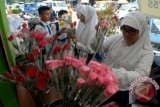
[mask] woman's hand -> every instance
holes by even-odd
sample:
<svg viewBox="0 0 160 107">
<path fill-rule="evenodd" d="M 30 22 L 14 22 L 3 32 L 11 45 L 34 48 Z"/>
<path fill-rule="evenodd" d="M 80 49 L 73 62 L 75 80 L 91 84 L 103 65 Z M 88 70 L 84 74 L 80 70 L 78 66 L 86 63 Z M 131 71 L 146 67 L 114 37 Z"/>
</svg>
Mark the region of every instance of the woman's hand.
<svg viewBox="0 0 160 107">
<path fill-rule="evenodd" d="M 78 39 L 78 38 L 76 37 L 72 39 L 75 45 L 76 43 L 77 45 Z"/>
<path fill-rule="evenodd" d="M 100 24 L 99 22 L 95 27 L 96 31 L 98 31 Z"/>
</svg>

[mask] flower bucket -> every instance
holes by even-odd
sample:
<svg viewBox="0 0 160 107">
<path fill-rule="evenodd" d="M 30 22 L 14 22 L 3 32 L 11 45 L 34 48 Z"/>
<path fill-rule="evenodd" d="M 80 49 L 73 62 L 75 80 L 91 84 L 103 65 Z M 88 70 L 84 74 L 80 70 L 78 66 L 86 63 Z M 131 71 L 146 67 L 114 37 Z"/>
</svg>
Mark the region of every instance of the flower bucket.
<svg viewBox="0 0 160 107">
<path fill-rule="evenodd" d="M 36 107 L 36 105 L 33 98 L 27 89 L 25 88 L 21 85 L 16 85 L 18 97 L 20 105 L 20 107 Z"/>
<path fill-rule="evenodd" d="M 37 107 L 39 107 L 50 104 L 52 102 L 54 102 L 60 99 L 61 99 L 61 95 L 59 93 L 56 89 L 52 87 L 52 89 L 46 92 L 47 91 L 41 91 L 31 90 L 30 93 L 32 96 L 35 102 Z"/>
<path fill-rule="evenodd" d="M 57 100 L 51 103 L 44 106 L 45 107 L 65 107 L 62 105 L 63 99 L 59 99 L 61 100 Z M 73 106 L 75 107 L 81 107 L 77 104 L 75 105 Z"/>
</svg>

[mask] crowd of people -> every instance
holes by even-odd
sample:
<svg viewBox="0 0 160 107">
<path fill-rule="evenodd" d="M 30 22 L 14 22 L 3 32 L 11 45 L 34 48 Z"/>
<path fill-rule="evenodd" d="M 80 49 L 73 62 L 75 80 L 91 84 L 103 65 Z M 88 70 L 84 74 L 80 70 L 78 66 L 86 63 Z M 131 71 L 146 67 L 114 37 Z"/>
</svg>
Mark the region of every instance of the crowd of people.
<svg viewBox="0 0 160 107">
<path fill-rule="evenodd" d="M 131 104 L 129 104 L 129 87 L 132 82 L 139 77 L 148 77 L 150 73 L 153 60 L 154 56 L 153 51 L 149 37 L 148 28 L 148 24 L 145 16 L 139 11 L 135 11 L 130 13 L 125 17 L 120 26 L 121 33 L 119 34 L 108 37 L 106 37 L 103 41 L 101 48 L 105 55 L 103 62 L 109 66 L 117 78 L 119 83 L 120 90 L 108 100 L 104 104 L 111 102 L 117 102 L 120 107 L 131 107 Z M 67 39 L 72 39 L 71 45 L 77 47 L 80 56 L 84 56 L 81 54 L 85 53 L 87 57 L 91 55 L 93 57 L 96 51 L 93 47 L 95 45 L 94 41 L 96 38 L 96 34 L 97 32 L 96 27 L 99 21 L 95 10 L 92 6 L 78 5 L 75 10 L 77 14 L 77 18 L 79 19 L 78 25 L 76 29 L 76 38 L 70 38 L 70 35 L 66 32 L 65 27 L 60 27 L 58 22 L 62 20 L 61 18 L 63 14 L 68 14 L 72 15 L 71 12 L 66 11 L 62 10 L 58 12 L 58 18 L 52 9 L 46 6 L 39 7 L 38 12 L 40 21 L 38 22 L 33 30 L 39 30 L 47 33 L 47 38 L 51 38 L 51 40 L 56 36 L 58 37 L 57 41 L 61 43 L 62 42 L 68 42 Z M 10 32 L 14 32 L 19 29 L 23 21 L 17 13 L 13 11 L 11 15 L 8 16 L 9 24 L 10 28 Z M 67 37 L 66 41 L 62 41 Z M 14 21 L 12 20 L 16 20 L 16 24 Z M 51 45 L 54 41 L 51 41 Z"/>
</svg>

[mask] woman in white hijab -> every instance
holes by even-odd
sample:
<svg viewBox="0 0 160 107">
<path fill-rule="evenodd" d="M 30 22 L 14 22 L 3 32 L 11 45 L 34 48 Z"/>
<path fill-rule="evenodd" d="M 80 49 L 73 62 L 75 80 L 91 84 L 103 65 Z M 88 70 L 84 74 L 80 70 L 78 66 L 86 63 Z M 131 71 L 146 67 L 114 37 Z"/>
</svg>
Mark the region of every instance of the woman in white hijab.
<svg viewBox="0 0 160 107">
<path fill-rule="evenodd" d="M 136 11 L 128 14 L 123 20 L 121 24 L 121 28 L 122 34 L 117 35 L 106 38 L 103 43 L 103 48 L 106 53 L 106 59 L 105 63 L 110 66 L 113 72 L 117 78 L 119 82 L 120 91 L 115 94 L 115 95 L 111 97 L 110 101 L 115 100 L 119 103 L 120 107 L 130 107 L 128 101 L 129 103 L 129 87 L 134 80 L 140 77 L 148 77 L 150 73 L 151 66 L 153 61 L 153 55 L 154 57 L 153 51 L 149 37 L 148 28 L 146 18 L 141 12 Z"/>
<path fill-rule="evenodd" d="M 78 48 L 80 48 L 80 49 L 89 53 L 93 53 L 94 51 L 91 47 L 91 45 L 93 41 L 96 36 L 96 32 L 95 27 L 98 23 L 98 18 L 96 12 L 94 8 L 90 6 L 86 6 L 80 5 L 80 7 L 78 7 L 77 12 L 78 16 L 80 20 L 80 21 L 77 28 L 78 43 L 77 44 Z"/>
</svg>

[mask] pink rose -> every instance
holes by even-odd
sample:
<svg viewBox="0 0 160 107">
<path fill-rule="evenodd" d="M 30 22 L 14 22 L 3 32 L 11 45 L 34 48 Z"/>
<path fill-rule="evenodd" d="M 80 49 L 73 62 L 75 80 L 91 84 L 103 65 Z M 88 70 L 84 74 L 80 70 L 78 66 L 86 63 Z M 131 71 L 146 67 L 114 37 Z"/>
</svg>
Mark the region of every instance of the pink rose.
<svg viewBox="0 0 160 107">
<path fill-rule="evenodd" d="M 90 68 L 88 66 L 84 65 L 82 66 L 80 66 L 79 69 L 80 74 L 85 75 L 87 75 L 90 70 Z"/>
<path fill-rule="evenodd" d="M 97 81 L 97 85 L 102 86 L 106 86 L 104 85 L 105 81 L 105 78 L 102 76 L 98 76 Z"/>
<path fill-rule="evenodd" d="M 94 84 L 94 83 L 96 80 L 98 76 L 95 72 L 90 72 L 88 82 L 90 85 Z"/>
<path fill-rule="evenodd" d="M 108 85 L 105 89 L 103 93 L 105 97 L 109 97 L 114 94 L 119 90 L 118 86 L 115 84 L 111 84 L 113 85 Z"/>
<path fill-rule="evenodd" d="M 50 61 L 45 61 L 46 66 L 48 70 L 52 70 L 57 69 L 57 68 L 65 65 L 65 61 L 61 60 L 48 60 Z"/>
<path fill-rule="evenodd" d="M 103 106 L 104 107 L 119 107 L 119 105 L 117 103 L 113 102 L 110 103 Z"/>
<path fill-rule="evenodd" d="M 82 78 L 78 78 L 77 81 L 77 83 L 76 83 L 79 88 L 81 88 L 85 82 L 86 81 Z"/>
<path fill-rule="evenodd" d="M 108 29 L 109 27 L 109 22 L 105 19 L 103 19 L 100 23 L 100 25 L 104 28 Z"/>
</svg>

